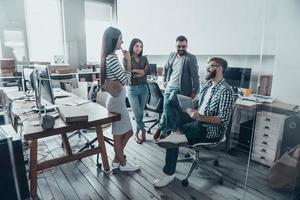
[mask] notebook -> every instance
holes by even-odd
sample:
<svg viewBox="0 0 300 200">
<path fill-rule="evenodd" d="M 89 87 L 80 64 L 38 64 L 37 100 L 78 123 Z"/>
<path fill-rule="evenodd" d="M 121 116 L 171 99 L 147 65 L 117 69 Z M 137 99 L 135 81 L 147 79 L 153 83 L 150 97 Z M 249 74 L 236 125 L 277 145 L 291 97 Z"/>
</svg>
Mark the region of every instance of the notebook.
<svg viewBox="0 0 300 200">
<path fill-rule="evenodd" d="M 183 95 L 177 94 L 177 99 L 178 97 L 179 104 L 183 112 L 186 112 L 186 109 L 190 108 L 194 109 L 194 105 L 192 99 L 193 98 L 188 97 Z"/>
<path fill-rule="evenodd" d="M 68 106 L 60 105 L 59 107 L 59 111 L 60 115 L 64 121 L 66 123 L 83 122 L 87 122 L 88 120 L 88 115 L 83 113 L 85 113 L 85 111 L 84 110 L 77 106 Z"/>
</svg>

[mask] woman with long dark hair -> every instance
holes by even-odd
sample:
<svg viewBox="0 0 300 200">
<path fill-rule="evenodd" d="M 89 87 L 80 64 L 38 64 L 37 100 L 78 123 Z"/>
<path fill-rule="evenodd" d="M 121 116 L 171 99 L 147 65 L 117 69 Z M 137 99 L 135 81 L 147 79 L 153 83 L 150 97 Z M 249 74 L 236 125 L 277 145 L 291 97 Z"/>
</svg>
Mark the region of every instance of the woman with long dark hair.
<svg viewBox="0 0 300 200">
<path fill-rule="evenodd" d="M 121 31 L 118 28 L 110 27 L 105 30 L 102 41 L 101 62 L 100 61 L 101 75 L 101 84 L 103 84 L 106 79 L 110 80 L 119 81 L 122 86 L 121 92 L 116 96 L 109 95 L 106 104 L 108 111 L 118 113 L 121 115 L 121 120 L 116 122 L 112 122 L 112 131 L 114 142 L 114 146 L 115 156 L 112 162 L 112 168 L 113 170 L 118 168 L 122 171 L 135 171 L 139 169 L 139 167 L 135 165 L 131 165 L 127 163 L 124 157 L 124 149 L 128 141 L 133 134 L 132 128 L 128 111 L 127 112 L 125 100 L 126 96 L 126 91 L 123 85 L 129 85 L 131 81 L 131 58 L 129 52 L 125 51 L 122 51 L 126 61 L 126 66 L 125 71 L 122 67 L 115 52 L 121 49 L 121 44 L 123 43 Z"/>
<path fill-rule="evenodd" d="M 127 87 L 127 95 L 134 115 L 136 123 L 135 139 L 138 144 L 142 144 L 146 139 L 146 132 L 144 122 L 143 123 L 144 108 L 148 99 L 147 79 L 146 75 L 149 74 L 149 66 L 148 62 L 147 57 L 143 56 L 143 43 L 139 38 L 134 38 L 130 44 L 129 50 L 131 57 L 131 71 L 132 73 L 130 86 Z M 142 131 L 141 138 L 139 136 L 139 131 Z M 124 59 L 124 64 L 126 67 L 126 59 Z"/>
</svg>

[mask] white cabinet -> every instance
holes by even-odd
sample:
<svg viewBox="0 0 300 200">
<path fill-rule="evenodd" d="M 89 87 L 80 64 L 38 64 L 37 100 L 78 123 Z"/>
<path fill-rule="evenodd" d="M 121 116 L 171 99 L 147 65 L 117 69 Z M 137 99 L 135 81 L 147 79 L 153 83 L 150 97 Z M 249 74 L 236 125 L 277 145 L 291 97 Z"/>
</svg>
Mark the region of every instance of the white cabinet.
<svg viewBox="0 0 300 200">
<path fill-rule="evenodd" d="M 270 166 L 277 160 L 280 150 L 280 146 L 282 139 L 284 124 L 286 115 L 269 112 L 265 111 L 260 111 L 262 112 L 257 112 L 256 120 L 254 137 L 251 157 L 253 161 L 254 160 L 265 165 Z"/>
</svg>

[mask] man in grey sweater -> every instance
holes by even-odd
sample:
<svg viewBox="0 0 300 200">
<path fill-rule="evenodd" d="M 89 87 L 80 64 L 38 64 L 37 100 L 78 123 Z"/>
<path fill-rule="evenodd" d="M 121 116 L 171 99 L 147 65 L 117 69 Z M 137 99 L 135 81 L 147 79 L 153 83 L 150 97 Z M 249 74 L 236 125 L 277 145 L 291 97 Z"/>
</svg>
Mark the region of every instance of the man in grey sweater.
<svg viewBox="0 0 300 200">
<path fill-rule="evenodd" d="M 188 52 L 187 51 L 188 44 L 186 36 L 178 36 L 176 40 L 176 48 L 177 52 L 172 52 L 169 56 L 167 63 L 164 67 L 163 74 L 165 88 L 164 97 L 164 105 L 169 102 L 169 103 L 173 101 L 177 101 L 177 94 L 179 94 L 193 98 L 199 91 L 199 83 L 198 66 L 196 56 Z M 167 127 L 168 120 L 164 114 L 163 114 L 160 122 L 158 131 L 154 135 L 154 140 L 158 139 L 162 130 L 165 134 L 166 133 L 171 130 L 165 130 L 165 127 Z"/>
</svg>

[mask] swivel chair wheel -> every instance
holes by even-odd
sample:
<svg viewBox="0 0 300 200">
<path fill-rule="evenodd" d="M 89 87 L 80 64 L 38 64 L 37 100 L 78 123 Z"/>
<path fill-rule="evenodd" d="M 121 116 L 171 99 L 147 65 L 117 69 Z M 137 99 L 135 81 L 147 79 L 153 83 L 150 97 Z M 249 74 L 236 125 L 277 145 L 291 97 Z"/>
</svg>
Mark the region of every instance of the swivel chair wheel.
<svg viewBox="0 0 300 200">
<path fill-rule="evenodd" d="M 218 160 L 214 160 L 213 165 L 216 167 L 220 166 L 219 165 L 219 161 Z"/>
<path fill-rule="evenodd" d="M 218 182 L 220 185 L 223 185 L 223 178 L 220 178 Z"/>
<path fill-rule="evenodd" d="M 102 166 L 102 164 L 101 163 L 97 163 L 96 165 L 99 170 Z"/>
<path fill-rule="evenodd" d="M 188 186 L 189 183 L 187 179 L 183 179 L 185 180 L 182 180 L 181 184 L 183 184 L 181 185 L 185 187 Z"/>
<path fill-rule="evenodd" d="M 151 134 L 151 131 L 149 130 L 146 131 L 148 132 L 146 133 Z"/>
<path fill-rule="evenodd" d="M 95 145 L 94 146 L 93 144 L 89 146 L 93 149 L 95 148 Z"/>
<path fill-rule="evenodd" d="M 186 153 L 184 156 L 184 158 L 190 158 L 191 157 L 190 153 Z"/>
</svg>

